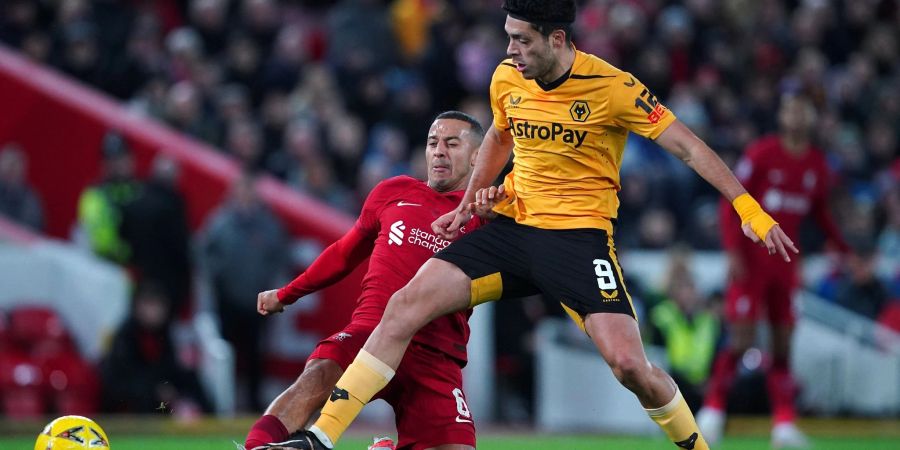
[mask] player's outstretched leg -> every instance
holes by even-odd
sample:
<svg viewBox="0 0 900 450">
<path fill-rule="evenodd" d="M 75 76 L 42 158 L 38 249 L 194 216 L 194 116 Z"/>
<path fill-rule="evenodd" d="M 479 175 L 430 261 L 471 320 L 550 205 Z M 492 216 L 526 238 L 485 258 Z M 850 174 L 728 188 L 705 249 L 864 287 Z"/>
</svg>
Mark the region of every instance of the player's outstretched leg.
<svg viewBox="0 0 900 450">
<path fill-rule="evenodd" d="M 700 431 L 688 406 L 673 380 L 665 372 L 649 363 L 644 352 L 636 320 L 629 315 L 614 313 L 594 313 L 587 316 L 584 321 L 585 329 L 611 368 L 615 376 L 622 384 L 636 395 L 648 414 L 663 430 L 672 442 L 679 447 L 691 450 L 705 450 L 709 448 Z"/>
<path fill-rule="evenodd" d="M 270 443 L 287 441 L 291 433 L 295 432 L 307 424 L 315 411 L 321 408 L 327 399 L 334 385 L 340 377 L 343 371 L 338 363 L 329 359 L 314 359 L 309 361 L 301 374 L 293 384 L 273 401 L 264 414 L 250 429 L 245 444 L 246 449 L 252 449 Z"/>
<path fill-rule="evenodd" d="M 325 446 L 331 449 L 366 403 L 389 382 L 398 366 L 413 335 L 422 327 L 437 317 L 466 308 L 470 302 L 471 279 L 456 266 L 443 260 L 433 258 L 426 262 L 410 282 L 391 297 L 381 321 L 369 338 L 363 348 L 338 382 L 322 410 L 321 416 L 310 429 Z"/>
<path fill-rule="evenodd" d="M 265 414 L 253 424 L 247 435 L 245 442 L 245 448 L 249 450 L 260 447 L 273 442 L 280 442 L 286 440 L 290 433 L 280 419 L 273 415 Z"/>
</svg>

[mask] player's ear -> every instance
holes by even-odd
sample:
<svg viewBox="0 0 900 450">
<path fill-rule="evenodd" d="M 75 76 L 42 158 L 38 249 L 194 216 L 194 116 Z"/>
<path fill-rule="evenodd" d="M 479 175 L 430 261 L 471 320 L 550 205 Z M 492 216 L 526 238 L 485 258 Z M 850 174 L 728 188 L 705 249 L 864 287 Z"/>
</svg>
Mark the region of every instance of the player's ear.
<svg viewBox="0 0 900 450">
<path fill-rule="evenodd" d="M 561 48 L 566 46 L 566 32 L 561 29 L 556 29 L 551 32 L 549 36 L 551 46 L 555 48 Z"/>
</svg>

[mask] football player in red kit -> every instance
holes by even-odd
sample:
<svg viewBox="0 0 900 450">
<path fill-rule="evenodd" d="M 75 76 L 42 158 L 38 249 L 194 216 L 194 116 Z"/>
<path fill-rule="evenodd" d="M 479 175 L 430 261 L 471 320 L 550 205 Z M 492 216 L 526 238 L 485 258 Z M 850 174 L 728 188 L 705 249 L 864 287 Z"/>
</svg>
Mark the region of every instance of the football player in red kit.
<svg viewBox="0 0 900 450">
<path fill-rule="evenodd" d="M 772 329 L 772 362 L 767 374 L 767 386 L 774 419 L 772 442 L 775 448 L 808 446 L 805 436 L 794 425 L 795 411 L 794 402 L 795 386 L 789 370 L 790 341 L 795 319 L 791 301 L 799 282 L 799 265 L 770 257 L 765 249 L 744 241 L 736 216 L 729 210 L 730 206 L 723 203 L 720 213 L 723 241 L 729 264 L 729 283 L 726 294 L 726 317 L 729 327 L 729 344 L 716 358 L 703 407 L 698 414 L 698 424 L 710 445 L 719 440 L 723 432 L 727 394 L 741 356 L 754 342 L 757 319 L 766 318 Z M 735 174 L 751 195 L 759 199 L 763 206 L 790 236 L 799 236 L 801 223 L 810 213 L 837 250 L 846 251 L 847 247 L 828 210 L 829 173 L 824 156 L 811 144 L 810 137 L 816 121 L 816 112 L 810 100 L 801 96 L 786 96 L 782 101 L 778 115 L 780 134 L 763 137 L 751 144 L 735 170 Z"/>
<path fill-rule="evenodd" d="M 341 331 L 320 342 L 310 357 L 300 377 L 269 406 L 264 416 L 253 425 L 245 442 L 246 449 L 269 448 L 269 444 L 288 440 L 290 434 L 298 431 L 327 400 L 335 384 L 380 320 L 390 296 L 407 283 L 426 261 L 450 243 L 432 233 L 431 222 L 457 207 L 463 196 L 484 132 L 477 120 L 462 112 L 450 111 L 437 116 L 428 133 L 426 151 L 428 178 L 426 183 L 404 175 L 382 181 L 370 193 L 355 225 L 347 234 L 326 249 L 305 272 L 280 289 L 261 292 L 258 297 L 258 311 L 263 315 L 279 312 L 299 298 L 333 284 L 348 274 L 367 258 L 371 260 L 362 283 L 362 292 L 349 324 Z M 466 345 L 469 335 L 468 319 L 471 309 L 438 318 L 425 327 L 414 337 L 411 349 L 400 365 L 395 380 L 378 394 L 394 408 L 399 438 L 398 447 L 406 449 L 442 448 L 446 450 L 475 448 L 475 431 L 472 416 L 465 401 L 461 370 L 467 360 Z M 481 224 L 477 216 L 467 226 L 467 232 Z"/>
</svg>

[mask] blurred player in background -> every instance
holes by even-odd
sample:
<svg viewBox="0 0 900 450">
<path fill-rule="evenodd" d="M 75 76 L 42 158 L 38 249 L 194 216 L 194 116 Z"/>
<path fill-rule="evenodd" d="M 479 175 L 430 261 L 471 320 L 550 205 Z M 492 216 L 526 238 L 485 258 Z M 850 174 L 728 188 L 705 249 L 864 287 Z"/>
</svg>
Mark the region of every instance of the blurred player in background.
<svg viewBox="0 0 900 450">
<path fill-rule="evenodd" d="M 408 285 L 393 295 L 382 319 L 353 363 L 347 368 L 320 417 L 305 436 L 309 444 L 292 448 L 331 448 L 368 401 L 390 381 L 416 331 L 435 318 L 485 302 L 539 292 L 559 302 L 591 338 L 619 381 L 635 394 L 646 411 L 675 445 L 687 449 L 708 449 L 693 416 L 675 383 L 665 372 L 649 363 L 644 353 L 633 306 L 618 263 L 612 236 L 618 208 L 619 168 L 629 130 L 651 139 L 684 161 L 734 203 L 746 235 L 789 261 L 788 251 L 796 251 L 784 232 L 744 189 L 717 155 L 659 102 L 640 81 L 595 56 L 578 51 L 571 43 L 571 25 L 576 18 L 574 0 L 505 0 L 508 59 L 498 65 L 489 88 L 494 120 L 484 139 L 469 186 L 458 207 L 432 224 L 434 231 L 445 238 L 452 238 L 472 217 L 470 202 L 492 182 L 515 151 L 514 168 L 503 184 L 507 195 L 493 209 L 500 215 L 489 224 L 466 235 L 428 261 Z"/>
<path fill-rule="evenodd" d="M 728 391 L 735 374 L 737 364 L 746 350 L 754 344 L 757 321 L 764 318 L 770 322 L 772 333 L 772 361 L 767 374 L 767 385 L 774 422 L 772 442 L 775 447 L 808 447 L 808 441 L 795 425 L 795 384 L 789 369 L 790 343 L 795 319 L 792 299 L 800 281 L 799 266 L 769 257 L 766 251 L 742 239 L 736 219 L 727 204 L 723 202 L 720 211 L 723 241 L 729 264 L 729 283 L 726 295 L 726 317 L 730 334 L 728 345 L 717 357 L 709 383 L 704 406 L 698 414 L 698 424 L 710 443 L 716 442 L 722 437 Z M 760 138 L 749 146 L 734 172 L 750 194 L 762 200 L 762 204 L 789 235 L 798 236 L 803 219 L 811 214 L 836 249 L 845 252 L 849 250 L 828 210 L 828 196 L 831 177 L 824 156 L 811 142 L 812 131 L 816 123 L 816 112 L 809 98 L 797 95 L 788 95 L 782 99 L 778 115 L 780 134 Z"/>
<path fill-rule="evenodd" d="M 462 199 L 485 131 L 476 119 L 461 112 L 451 111 L 439 114 L 428 131 L 426 153 L 428 169 L 426 183 L 403 175 L 387 179 L 374 188 L 368 197 L 356 224 L 346 235 L 326 249 L 303 274 L 281 289 L 262 292 L 258 297 L 258 311 L 264 315 L 280 312 L 299 298 L 322 289 L 340 280 L 369 257 L 369 268 L 362 285 L 362 293 L 350 323 L 341 331 L 319 343 L 299 378 L 269 406 L 263 417 L 252 426 L 245 444 L 247 449 L 272 448 L 266 444 L 281 442 L 305 425 L 328 398 L 335 384 L 380 320 L 390 296 L 409 281 L 425 261 L 450 243 L 431 232 L 431 222 L 456 207 Z M 397 378 L 378 394 L 395 409 L 399 448 L 412 449 L 438 448 L 445 450 L 475 448 L 475 429 L 462 388 L 462 368 L 466 362 L 466 345 L 469 335 L 468 319 L 471 309 L 439 318 L 420 330 L 397 372 Z M 466 232 L 481 224 L 480 219 L 472 219 Z"/>
</svg>

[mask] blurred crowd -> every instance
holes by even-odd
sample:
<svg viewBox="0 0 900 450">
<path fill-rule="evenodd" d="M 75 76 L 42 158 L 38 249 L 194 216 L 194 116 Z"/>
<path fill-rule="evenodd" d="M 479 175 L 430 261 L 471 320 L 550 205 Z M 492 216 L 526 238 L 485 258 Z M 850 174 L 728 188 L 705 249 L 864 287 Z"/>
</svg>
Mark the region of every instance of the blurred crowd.
<svg viewBox="0 0 900 450">
<path fill-rule="evenodd" d="M 153 117 L 230 155 L 249 173 L 267 173 L 354 216 L 370 189 L 385 177 L 407 173 L 424 179 L 423 133 L 436 113 L 449 109 L 465 110 L 487 125 L 491 120 L 487 90 L 493 70 L 505 54 L 504 15 L 498 0 L 4 0 L 0 6 L 0 42 L 119 99 L 137 113 Z M 800 92 L 813 99 L 818 113 L 815 143 L 825 154 L 834 175 L 832 207 L 842 229 L 859 250 L 844 268 L 816 289 L 835 301 L 867 295 L 886 300 L 900 297 L 900 275 L 867 285 L 874 277 L 870 262 L 877 254 L 900 265 L 900 26 L 900 0 L 683 0 L 581 0 L 573 41 L 579 49 L 599 56 L 640 79 L 731 166 L 751 141 L 776 130 L 776 112 L 781 95 Z M 618 241 L 619 248 L 665 249 L 678 240 L 696 249 L 719 249 L 718 194 L 684 165 L 645 140 L 631 136 L 624 156 Z M 9 146 L 0 157 L 0 209 L 38 228 L 42 219 L 33 194 L 13 187 L 22 183 L 22 151 Z M 804 252 L 823 250 L 823 236 L 813 229 L 799 237 Z M 162 280 L 167 295 L 183 297 L 184 280 Z M 220 217 L 215 227 L 227 242 L 228 227 L 242 222 Z M 231 247 L 208 242 L 211 253 Z M 879 311 L 858 311 L 875 318 Z M 233 202 L 241 204 L 239 186 Z"/>
<path fill-rule="evenodd" d="M 491 117 L 486 92 L 493 69 L 506 51 L 499 0 L 159 0 L 10 0 L 2 5 L 0 39 L 38 61 L 47 63 L 126 102 L 133 110 L 154 117 L 229 154 L 248 168 L 264 171 L 347 212 L 355 213 L 371 187 L 385 177 L 403 173 L 422 174 L 422 132 L 436 113 L 453 107 L 470 112 L 487 124 Z M 898 251 L 897 156 L 900 110 L 899 3 L 895 0 L 831 1 L 594 0 L 581 2 L 573 40 L 580 49 L 597 55 L 640 78 L 685 122 L 732 165 L 750 141 L 775 129 L 775 112 L 781 94 L 801 92 L 813 98 L 819 111 L 817 145 L 826 153 L 835 175 L 834 206 L 848 233 L 879 237 L 881 253 L 897 255 Z M 716 194 L 684 166 L 645 141 L 633 137 L 625 156 L 619 241 L 621 247 L 663 248 L 676 239 L 699 249 L 718 248 Z M 820 241 L 813 232 L 806 247 L 816 249 Z"/>
</svg>

